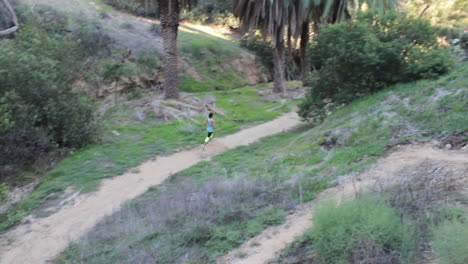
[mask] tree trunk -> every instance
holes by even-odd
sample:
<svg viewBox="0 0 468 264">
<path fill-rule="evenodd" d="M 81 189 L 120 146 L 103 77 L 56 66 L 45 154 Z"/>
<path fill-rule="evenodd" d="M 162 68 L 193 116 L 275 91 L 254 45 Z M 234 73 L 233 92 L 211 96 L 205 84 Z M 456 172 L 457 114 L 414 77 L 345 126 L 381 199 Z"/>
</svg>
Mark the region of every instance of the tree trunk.
<svg viewBox="0 0 468 264">
<path fill-rule="evenodd" d="M 308 59 L 307 61 L 306 55 L 307 49 L 307 45 L 309 41 L 309 24 L 308 22 L 304 22 L 302 26 L 301 38 L 300 43 L 300 59 L 301 75 L 301 79 L 305 79 L 308 74 L 309 70 Z"/>
<path fill-rule="evenodd" d="M 163 45 L 165 55 L 164 62 L 164 76 L 165 80 L 164 83 L 165 99 L 177 99 L 179 96 L 178 64 L 177 37 L 178 31 L 180 10 L 179 1 L 175 0 L 161 0 L 159 3 L 162 31 Z"/>
<path fill-rule="evenodd" d="M 420 14 L 419 17 L 422 18 L 423 18 L 423 17 L 428 9 L 430 8 L 430 5 L 427 5 Z"/>
<path fill-rule="evenodd" d="M 12 25 L 10 28 L 2 30 L 0 30 L 0 36 L 3 36 L 8 35 L 17 31 L 19 26 L 17 17 L 15 12 L 8 1 L 9 0 L 3 0 L 4 5 L 11 21 Z"/>
<path fill-rule="evenodd" d="M 273 89 L 275 93 L 280 93 L 284 92 L 284 88 L 285 76 L 284 78 L 285 70 L 285 54 L 284 41 L 282 40 L 278 40 L 274 48 L 273 56 L 274 58 L 274 87 Z"/>
</svg>

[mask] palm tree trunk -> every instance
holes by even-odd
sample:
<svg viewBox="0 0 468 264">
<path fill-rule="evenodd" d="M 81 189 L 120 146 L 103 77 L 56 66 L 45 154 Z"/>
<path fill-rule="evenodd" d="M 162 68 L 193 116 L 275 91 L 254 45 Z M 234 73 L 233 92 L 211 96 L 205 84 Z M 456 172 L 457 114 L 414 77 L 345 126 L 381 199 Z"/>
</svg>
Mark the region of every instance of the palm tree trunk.
<svg viewBox="0 0 468 264">
<path fill-rule="evenodd" d="M 4 5 L 9 16 L 10 16 L 8 20 L 10 20 L 12 24 L 13 25 L 9 28 L 5 29 L 0 29 L 0 36 L 3 36 L 8 35 L 17 31 L 19 26 L 18 21 L 18 19 L 14 10 L 8 0 L 3 0 Z"/>
<path fill-rule="evenodd" d="M 162 30 L 163 46 L 165 54 L 164 63 L 164 76 L 165 80 L 164 83 L 165 99 L 177 99 L 179 96 L 178 63 L 177 38 L 179 22 L 179 16 L 180 10 L 179 1 L 175 0 L 162 0 L 159 2 Z"/>
<path fill-rule="evenodd" d="M 300 59 L 301 75 L 301 79 L 305 79 L 309 71 L 309 69 L 308 60 L 306 59 L 307 45 L 309 41 L 309 22 L 307 21 L 303 23 L 302 28 L 300 44 Z"/>
<path fill-rule="evenodd" d="M 284 87 L 285 77 L 284 78 L 285 70 L 285 54 L 284 41 L 282 40 L 278 40 L 274 48 L 273 56 L 274 58 L 274 86 L 273 91 L 277 93 L 281 93 L 285 91 Z"/>
</svg>

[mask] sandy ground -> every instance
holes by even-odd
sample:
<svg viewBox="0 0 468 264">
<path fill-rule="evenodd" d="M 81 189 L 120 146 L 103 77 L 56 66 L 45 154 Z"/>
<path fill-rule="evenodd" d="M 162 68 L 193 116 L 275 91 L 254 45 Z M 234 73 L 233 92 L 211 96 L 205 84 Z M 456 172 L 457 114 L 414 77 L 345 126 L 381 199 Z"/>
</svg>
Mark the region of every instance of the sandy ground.
<svg viewBox="0 0 468 264">
<path fill-rule="evenodd" d="M 216 139 L 208 145 L 204 152 L 199 147 L 164 157 L 159 157 L 154 161 L 147 162 L 137 168 L 132 169 L 124 175 L 103 181 L 99 190 L 91 194 L 78 195 L 58 212 L 45 218 L 34 219 L 30 217 L 28 223 L 23 224 L 2 235 L 0 242 L 0 264 L 40 264 L 52 259 L 67 247 L 71 241 L 79 239 L 81 235 L 88 231 L 101 219 L 119 209 L 123 203 L 145 192 L 149 187 L 160 184 L 173 174 L 190 167 L 201 161 L 207 160 L 229 149 L 249 144 L 261 138 L 283 132 L 298 126 L 301 122 L 296 113 L 288 113 L 272 121 L 245 129 L 237 133 Z"/>
<path fill-rule="evenodd" d="M 286 246 L 294 241 L 299 236 L 312 226 L 313 222 L 314 211 L 323 200 L 331 199 L 340 200 L 353 197 L 356 193 L 377 185 L 392 185 L 405 180 L 401 170 L 406 167 L 416 165 L 427 161 L 441 163 L 454 169 L 458 169 L 461 173 L 466 175 L 468 171 L 468 151 L 451 151 L 438 149 L 434 146 L 426 145 L 411 145 L 407 146 L 394 148 L 392 152 L 385 157 L 381 159 L 371 168 L 362 174 L 344 179 L 342 183 L 336 187 L 327 190 L 323 192 L 313 201 L 302 206 L 293 214 L 288 217 L 284 224 L 268 228 L 259 235 L 248 240 L 242 245 L 225 256 L 218 259 L 218 264 L 258 264 L 267 263 L 275 258 Z"/>
</svg>

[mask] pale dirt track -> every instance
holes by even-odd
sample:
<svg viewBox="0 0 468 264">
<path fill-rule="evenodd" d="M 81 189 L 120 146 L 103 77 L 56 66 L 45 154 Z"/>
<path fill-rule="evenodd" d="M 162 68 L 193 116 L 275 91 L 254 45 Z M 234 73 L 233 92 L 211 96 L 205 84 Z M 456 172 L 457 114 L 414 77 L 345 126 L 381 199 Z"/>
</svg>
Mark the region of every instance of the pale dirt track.
<svg viewBox="0 0 468 264">
<path fill-rule="evenodd" d="M 130 170 L 137 173 L 129 172 L 121 176 L 103 181 L 98 191 L 90 194 L 81 195 L 75 198 L 74 202 L 48 217 L 36 219 L 28 224 L 23 224 L 2 235 L 0 242 L 0 264 L 40 264 L 52 259 L 67 247 L 71 241 L 79 239 L 81 235 L 88 231 L 101 219 L 119 209 L 123 203 L 145 192 L 149 187 L 160 184 L 173 174 L 190 167 L 201 161 L 207 160 L 229 149 L 249 144 L 261 138 L 283 132 L 298 126 L 301 122 L 296 113 L 288 113 L 272 121 L 245 129 L 237 133 L 216 139 L 208 145 L 206 150 L 202 152 L 200 147 L 163 157 L 145 163 L 136 169 Z"/>
<path fill-rule="evenodd" d="M 276 256 L 299 236 L 312 226 L 314 213 L 315 208 L 324 200 L 330 199 L 339 200 L 351 197 L 358 192 L 377 185 L 392 185 L 405 180 L 405 174 L 400 171 L 404 168 L 417 165 L 423 162 L 430 162 L 441 163 L 452 168 L 458 169 L 464 178 L 468 177 L 468 151 L 450 151 L 438 149 L 433 146 L 427 145 L 410 145 L 393 149 L 391 153 L 377 162 L 374 166 L 364 173 L 351 177 L 346 178 L 341 184 L 336 187 L 328 189 L 322 193 L 313 201 L 303 205 L 293 214 L 289 216 L 284 224 L 268 228 L 258 236 L 252 238 L 245 242 L 238 248 L 232 251 L 228 254 L 218 259 L 218 264 L 263 264 L 275 259 Z"/>
</svg>

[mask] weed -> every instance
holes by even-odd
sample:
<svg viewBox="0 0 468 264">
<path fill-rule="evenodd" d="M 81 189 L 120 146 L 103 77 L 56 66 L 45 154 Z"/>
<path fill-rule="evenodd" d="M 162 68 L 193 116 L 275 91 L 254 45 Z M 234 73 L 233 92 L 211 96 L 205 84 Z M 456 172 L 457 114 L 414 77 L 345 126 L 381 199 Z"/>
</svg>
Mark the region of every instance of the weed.
<svg viewBox="0 0 468 264">
<path fill-rule="evenodd" d="M 1 185 L 0 183 L 0 202 L 2 202 L 6 199 L 7 199 L 9 195 L 8 192 L 9 194 L 9 189 L 7 184 L 6 183 L 2 183 Z"/>
<path fill-rule="evenodd" d="M 467 249 L 468 241 L 468 226 L 465 219 L 456 219 L 449 220 L 432 227 L 431 229 L 433 236 L 433 246 L 437 255 L 443 263 L 452 264 L 462 264 L 468 262 L 468 253 Z"/>
<path fill-rule="evenodd" d="M 410 231 L 411 222 L 407 219 L 401 219 L 397 211 L 391 208 L 382 201 L 373 197 L 345 201 L 338 205 L 334 202 L 327 202 L 317 209 L 314 218 L 314 226 L 309 235 L 312 239 L 314 245 L 317 249 L 323 263 L 347 263 L 348 261 L 352 263 L 392 263 L 401 256 L 405 255 L 405 247 L 409 242 L 411 236 Z"/>
</svg>

